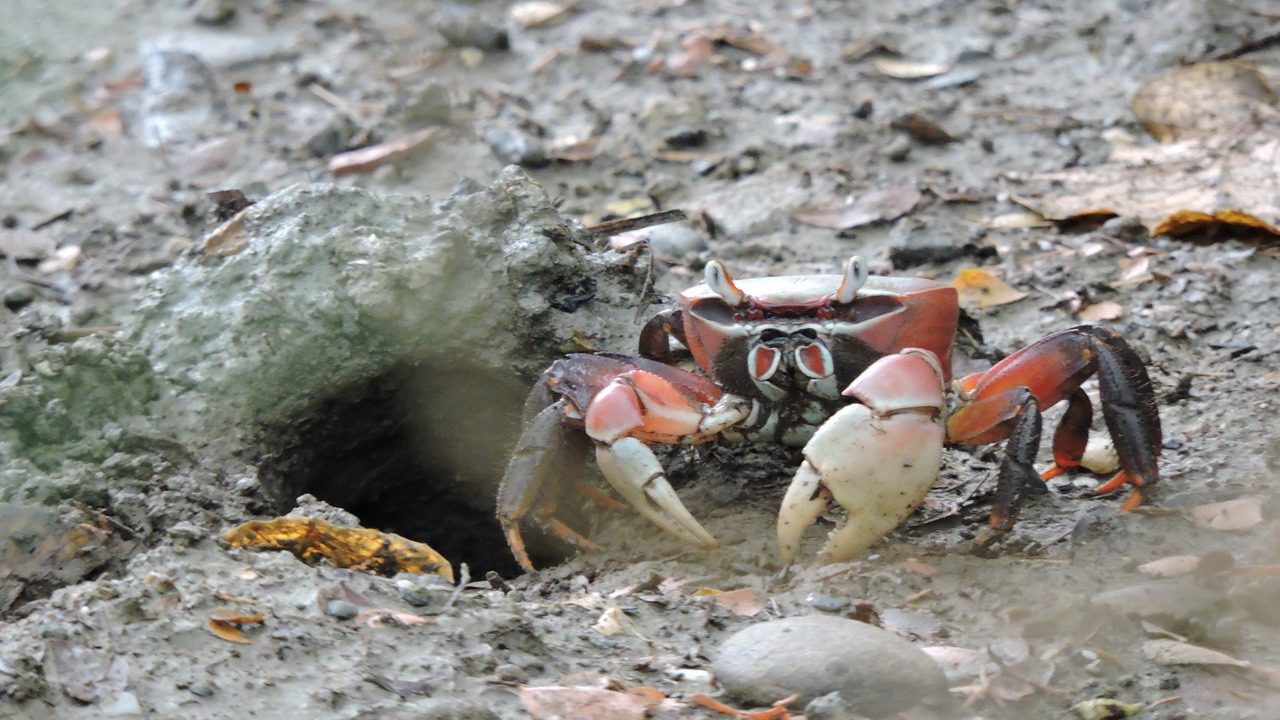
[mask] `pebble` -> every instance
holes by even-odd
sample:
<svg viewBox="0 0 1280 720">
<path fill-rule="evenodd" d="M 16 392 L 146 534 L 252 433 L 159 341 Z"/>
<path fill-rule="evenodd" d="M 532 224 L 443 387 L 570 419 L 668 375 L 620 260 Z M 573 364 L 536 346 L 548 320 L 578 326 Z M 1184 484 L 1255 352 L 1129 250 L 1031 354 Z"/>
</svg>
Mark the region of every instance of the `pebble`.
<svg viewBox="0 0 1280 720">
<path fill-rule="evenodd" d="M 898 135 L 885 146 L 883 150 L 884 155 L 892 162 L 903 162 L 908 158 L 912 148 L 910 140 L 906 137 L 902 135 Z"/>
<path fill-rule="evenodd" d="M 851 711 L 878 718 L 904 711 L 929 698 L 944 702 L 948 694 L 946 679 L 940 667 L 928 655 L 908 641 L 892 633 L 855 621 L 832 616 L 812 615 L 769 621 L 750 626 L 729 637 L 722 645 L 712 667 L 723 688 L 742 701 L 764 706 L 793 694 L 800 695 L 796 703 L 802 706 L 821 696 L 838 691 Z"/>
<path fill-rule="evenodd" d="M 807 601 L 812 607 L 825 612 L 839 612 L 849 606 L 850 602 L 848 599 L 817 593 L 807 596 Z"/>
<path fill-rule="evenodd" d="M 25 307 L 35 300 L 35 294 L 31 289 L 22 285 L 7 288 L 3 294 L 3 302 L 6 308 L 15 312 Z"/>
<path fill-rule="evenodd" d="M 333 600 L 326 604 L 325 610 L 328 615 L 339 620 L 348 620 L 354 618 L 359 612 L 359 608 L 354 604 L 350 602 L 341 600 Z"/>
</svg>

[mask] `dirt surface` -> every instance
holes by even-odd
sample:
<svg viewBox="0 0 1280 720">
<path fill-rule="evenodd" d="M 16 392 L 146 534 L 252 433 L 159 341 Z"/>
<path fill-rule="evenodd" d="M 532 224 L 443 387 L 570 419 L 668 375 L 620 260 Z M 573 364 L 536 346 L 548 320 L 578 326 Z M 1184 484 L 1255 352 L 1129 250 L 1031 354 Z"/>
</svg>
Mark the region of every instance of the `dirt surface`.
<svg viewBox="0 0 1280 720">
<path fill-rule="evenodd" d="M 875 621 L 933 651 L 948 673 L 956 708 L 915 710 L 908 717 L 1068 717 L 1070 705 L 1102 697 L 1146 705 L 1139 718 L 1276 718 L 1279 533 L 1271 484 L 1280 463 L 1275 424 L 1280 288 L 1274 238 L 1219 233 L 1148 237 L 1149 217 L 1080 230 L 1033 222 L 1009 196 L 1016 178 L 1104 163 L 1113 144 L 1151 144 L 1128 107 L 1142 82 L 1179 64 L 1237 56 L 1280 82 L 1280 45 L 1252 41 L 1275 34 L 1280 20 L 1270 3 L 1126 0 L 1092 3 L 584 2 L 536 24 L 527 5 L 417 3 L 129 2 L 107 9 L 19 0 L 0 8 L 0 291 L 0 490 L 4 491 L 8 614 L 0 627 L 0 717 L 371 718 L 528 716 L 519 696 L 524 685 L 650 686 L 677 702 L 719 691 L 708 669 L 730 633 L 765 619 L 823 612 Z M 662 294 L 697 283 L 706 260 L 719 257 L 739 277 L 835 272 L 855 253 L 881 271 L 951 280 L 962 267 L 987 266 L 1026 297 L 971 312 L 983 342 L 956 359 L 957 375 L 1089 316 L 1125 335 L 1149 362 L 1164 428 L 1161 482 L 1144 512 L 1117 514 L 1120 499 L 1088 496 L 1099 477 L 1068 474 L 1025 508 L 1013 536 L 989 558 L 969 552 L 986 520 L 999 449 L 949 449 L 931 500 L 901 529 L 849 564 L 813 565 L 822 532 L 814 530 L 800 563 L 786 570 L 777 559 L 773 520 L 799 454 L 766 445 L 683 447 L 664 456 L 685 503 L 723 545 L 719 551 L 690 550 L 632 513 L 586 508 L 576 520 L 604 549 L 558 561 L 554 542 L 535 548 L 548 569 L 520 575 L 488 510 L 516 423 L 519 392 L 557 349 L 628 350 Z M 556 333 L 494 362 L 513 376 L 439 374 L 408 407 L 390 399 L 415 365 L 379 369 L 360 392 L 296 422 L 292 435 L 250 424 L 200 434 L 201 417 L 218 417 L 217 396 L 155 364 L 155 342 L 183 342 L 143 300 L 180 291 L 184 269 L 219 262 L 200 249 L 222 219 L 209 191 L 239 189 L 254 202 L 292 186 L 325 183 L 411 197 L 390 204 L 442 201 L 464 177 L 491 188 L 528 187 L 502 168 L 518 161 L 568 222 L 562 243 L 601 269 L 601 287 L 575 287 L 527 312 L 563 320 Z M 216 537 L 237 523 L 292 511 L 300 490 L 320 493 L 302 509 L 416 536 L 469 568 L 460 590 L 429 577 L 391 578 L 305 565 L 288 554 L 226 549 Z M 428 415 L 444 459 L 390 465 L 385 491 L 347 494 L 316 478 L 360 469 L 331 464 L 353 422 L 398 428 L 406 413 Z M 697 216 L 685 229 L 652 232 L 654 292 L 644 291 L 651 255 L 641 248 L 598 249 L 581 228 L 611 217 L 674 207 Z M 798 222 L 792 212 L 886 189 L 918 199 L 878 220 L 842 230 Z M 336 175 L 329 158 L 349 150 L 415 136 L 420 147 L 368 172 Z M 211 612 L 253 616 L 241 644 L 209 632 Z M 1145 564 L 1183 554 L 1200 557 L 1196 572 L 1159 580 Z M 315 447 L 292 484 L 280 458 L 316 428 Z M 1246 517 L 1195 521 L 1202 505 L 1238 500 Z M 657 717 L 714 717 L 700 706 L 670 703 L 649 709 Z M 939 127 L 910 132 L 912 114 Z M 37 541 L 67 536 L 71 551 Z M 845 648 L 850 663 L 876 663 Z"/>
</svg>

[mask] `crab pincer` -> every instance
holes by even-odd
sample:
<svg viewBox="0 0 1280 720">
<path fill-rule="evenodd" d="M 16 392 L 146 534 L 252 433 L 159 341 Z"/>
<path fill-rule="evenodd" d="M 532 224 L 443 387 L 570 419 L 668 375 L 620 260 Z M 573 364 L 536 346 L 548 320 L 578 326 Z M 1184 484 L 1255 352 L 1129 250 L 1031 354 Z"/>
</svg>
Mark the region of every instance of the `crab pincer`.
<svg viewBox="0 0 1280 720">
<path fill-rule="evenodd" d="M 802 450 L 805 459 L 784 496 L 778 520 L 779 551 L 784 562 L 792 562 L 799 554 L 802 534 L 824 513 L 833 499 L 847 511 L 849 517 L 831 533 L 821 553 L 829 561 L 843 561 L 857 554 L 896 528 L 924 499 L 938 475 L 945 436 L 944 413 L 944 374 L 935 355 L 930 351 L 912 348 L 877 360 L 842 392 L 858 402 L 844 407 L 822 425 Z"/>
</svg>

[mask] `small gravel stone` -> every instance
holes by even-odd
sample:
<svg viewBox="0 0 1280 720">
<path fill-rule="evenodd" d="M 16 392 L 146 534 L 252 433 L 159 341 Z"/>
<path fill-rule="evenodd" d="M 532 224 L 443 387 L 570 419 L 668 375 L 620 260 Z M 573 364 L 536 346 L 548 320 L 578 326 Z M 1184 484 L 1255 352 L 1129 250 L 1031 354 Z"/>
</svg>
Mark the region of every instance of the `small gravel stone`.
<svg viewBox="0 0 1280 720">
<path fill-rule="evenodd" d="M 500 681 L 518 683 L 525 683 L 528 679 L 528 675 L 525 670 L 518 665 L 506 663 L 497 666 L 494 670 L 495 675 Z"/>
<path fill-rule="evenodd" d="M 188 689 L 193 695 L 200 697 L 211 697 L 215 692 L 213 687 L 204 683 L 197 683 L 189 686 Z"/>
<path fill-rule="evenodd" d="M 846 608 L 851 603 L 848 599 L 817 593 L 808 596 L 807 600 L 812 607 L 825 612 L 838 612 Z"/>
<path fill-rule="evenodd" d="M 342 600 L 333 600 L 326 604 L 326 613 L 333 618 L 340 620 L 348 620 L 354 618 L 359 612 L 359 608 L 354 604 L 350 602 Z"/>
<path fill-rule="evenodd" d="M 20 285 L 5 290 L 3 294 L 3 304 L 10 310 L 15 312 L 30 304 L 36 298 L 34 293 L 30 288 Z"/>
<path fill-rule="evenodd" d="M 892 633 L 856 621 L 830 616 L 814 615 L 763 622 L 738 631 L 724 642 L 712 667 L 721 685 L 731 694 L 744 701 L 765 706 L 792 694 L 800 695 L 796 703 L 803 706 L 817 698 L 837 691 L 852 711 L 878 719 L 906 710 L 927 699 L 942 699 L 948 695 L 946 679 L 941 669 L 929 656 L 908 641 Z"/>
</svg>

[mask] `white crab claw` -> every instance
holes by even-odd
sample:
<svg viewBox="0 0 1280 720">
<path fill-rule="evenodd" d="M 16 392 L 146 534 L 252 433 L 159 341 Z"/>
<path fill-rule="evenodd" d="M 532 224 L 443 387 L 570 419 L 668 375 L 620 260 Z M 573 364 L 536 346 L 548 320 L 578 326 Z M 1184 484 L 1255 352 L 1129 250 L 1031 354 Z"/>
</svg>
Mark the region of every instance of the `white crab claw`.
<svg viewBox="0 0 1280 720">
<path fill-rule="evenodd" d="M 667 480 L 661 465 L 649 447 L 638 439 L 622 438 L 609 445 L 597 445 L 598 465 L 608 481 L 623 498 L 645 517 L 664 530 L 688 543 L 710 549 L 719 547 L 718 543 L 687 510 Z"/>
<path fill-rule="evenodd" d="M 849 559 L 892 531 L 922 502 L 937 477 L 945 434 L 943 419 L 943 375 L 933 354 L 913 349 L 877 360 L 843 392 L 862 403 L 845 407 L 825 422 L 804 448 L 805 459 L 785 495 L 778 520 L 779 553 L 788 564 L 798 556 L 802 534 L 823 513 L 832 498 L 849 512 L 847 520 L 832 532 L 821 553 L 832 562 Z"/>
</svg>

